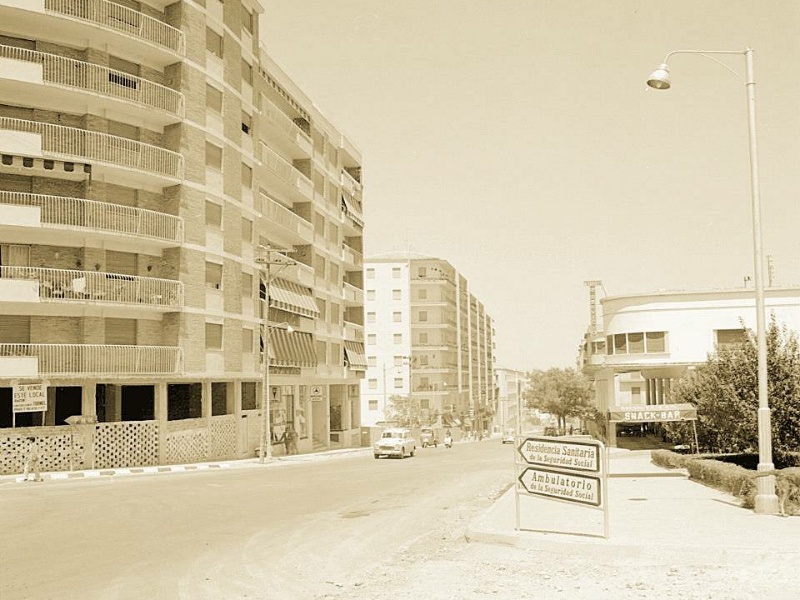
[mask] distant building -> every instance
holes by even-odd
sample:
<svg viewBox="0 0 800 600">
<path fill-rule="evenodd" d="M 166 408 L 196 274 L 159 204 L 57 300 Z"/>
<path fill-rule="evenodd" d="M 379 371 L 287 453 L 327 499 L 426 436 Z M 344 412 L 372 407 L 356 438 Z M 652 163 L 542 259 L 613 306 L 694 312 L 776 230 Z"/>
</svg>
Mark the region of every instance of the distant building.
<svg viewBox="0 0 800 600">
<path fill-rule="evenodd" d="M 260 440 L 265 396 L 270 399 L 271 437 L 277 444 L 290 426 L 298 432 L 300 452 L 360 444 L 359 381 L 366 367 L 363 348 L 362 186 L 360 153 L 262 49 L 258 16 L 269 8 L 264 0 L 0 1 L 0 349 L 0 472 L 20 472 L 19 436 L 41 435 L 43 470 L 69 469 L 71 451 L 76 464 L 109 467 L 186 462 L 253 456 Z M 42 412 L 13 412 L 12 390 L 25 383 L 44 385 L 46 396 Z M 273 265 L 268 312 L 264 315 L 265 274 L 259 259 L 265 245 L 287 251 L 270 258 L 293 266 Z M 270 391 L 263 386 L 264 316 L 270 322 Z M 73 444 L 67 418 L 99 421 Z"/>
<path fill-rule="evenodd" d="M 362 425 L 373 425 L 385 422 L 391 411 L 391 397 L 405 398 L 416 423 L 457 426 L 477 430 L 490 429 L 496 406 L 494 375 L 494 331 L 492 322 L 483 305 L 469 290 L 467 280 L 447 261 L 431 257 L 407 254 L 388 254 L 365 260 L 365 321 L 367 372 L 362 384 Z"/>
<path fill-rule="evenodd" d="M 598 409 L 605 414 L 614 408 L 673 404 L 672 391 L 675 383 L 691 369 L 706 362 L 708 356 L 720 347 L 743 342 L 746 338 L 745 328 L 755 329 L 756 320 L 754 291 L 750 288 L 728 290 L 659 292 L 602 298 L 601 302 L 603 316 L 602 329 L 598 328 L 595 334 L 587 333 L 580 349 L 578 365 L 594 382 Z M 779 324 L 800 333 L 800 287 L 766 289 L 765 300 L 768 320 L 773 314 Z M 610 427 L 608 434 L 610 444 L 616 443 L 616 428 Z"/>
<path fill-rule="evenodd" d="M 526 373 L 515 370 L 496 367 L 495 372 L 497 403 L 497 409 L 494 420 L 495 429 L 502 433 L 505 429 L 516 429 L 519 422 L 519 416 L 523 415 L 523 423 L 525 423 L 524 417 L 527 412 L 522 401 L 523 396 L 528 384 L 528 379 Z"/>
</svg>

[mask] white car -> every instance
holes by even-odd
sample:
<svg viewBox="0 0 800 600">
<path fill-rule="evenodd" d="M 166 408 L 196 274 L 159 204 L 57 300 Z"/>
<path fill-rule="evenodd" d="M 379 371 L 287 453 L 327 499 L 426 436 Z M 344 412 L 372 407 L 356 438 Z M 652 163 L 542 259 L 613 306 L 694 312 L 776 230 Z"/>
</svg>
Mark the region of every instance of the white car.
<svg viewBox="0 0 800 600">
<path fill-rule="evenodd" d="M 502 439 L 503 444 L 509 443 L 514 444 L 515 442 L 515 429 L 506 429 L 503 434 Z"/>
<path fill-rule="evenodd" d="M 408 429 L 400 429 L 394 428 L 384 430 L 380 438 L 374 445 L 374 458 L 377 459 L 383 456 L 393 456 L 404 459 L 406 455 L 414 457 L 416 449 L 416 442 Z"/>
</svg>

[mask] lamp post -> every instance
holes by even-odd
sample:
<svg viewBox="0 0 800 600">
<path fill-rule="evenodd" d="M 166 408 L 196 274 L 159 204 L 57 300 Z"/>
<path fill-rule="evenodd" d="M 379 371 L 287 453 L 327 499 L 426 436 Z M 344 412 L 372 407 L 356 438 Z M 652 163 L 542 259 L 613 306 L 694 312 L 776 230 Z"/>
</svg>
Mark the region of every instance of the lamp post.
<svg viewBox="0 0 800 600">
<path fill-rule="evenodd" d="M 262 380 L 263 394 L 259 454 L 259 462 L 263 464 L 272 457 L 272 443 L 270 431 L 270 416 L 271 408 L 270 385 L 270 352 L 271 328 L 283 329 L 289 332 L 293 332 L 292 327 L 286 323 L 274 326 L 269 326 L 269 312 L 270 286 L 272 279 L 277 273 L 273 274 L 270 268 L 274 265 L 280 266 L 278 273 L 283 268 L 297 264 L 284 255 L 285 250 L 277 251 L 268 246 L 259 246 L 260 255 L 255 260 L 261 267 L 265 289 L 262 311 L 262 325 L 263 331 Z M 279 253 L 273 258 L 273 252 Z"/>
<path fill-rule="evenodd" d="M 698 54 L 723 66 L 732 72 L 741 80 L 741 76 L 727 65 L 711 56 L 716 54 L 743 55 L 746 63 L 746 77 L 744 81 L 747 95 L 750 170 L 750 180 L 755 290 L 757 348 L 758 362 L 758 430 L 759 462 L 757 468 L 759 472 L 773 472 L 770 408 L 768 402 L 766 326 L 763 277 L 762 273 L 763 255 L 761 229 L 761 218 L 755 111 L 755 85 L 753 65 L 753 49 L 747 48 L 739 51 L 716 51 L 680 50 L 669 52 L 660 66 L 648 77 L 647 84 L 654 89 L 670 89 L 671 83 L 667 62 L 673 54 Z M 757 494 L 755 498 L 755 512 L 759 514 L 777 514 L 779 509 L 778 499 L 775 492 L 775 476 L 771 474 L 757 477 Z"/>
</svg>

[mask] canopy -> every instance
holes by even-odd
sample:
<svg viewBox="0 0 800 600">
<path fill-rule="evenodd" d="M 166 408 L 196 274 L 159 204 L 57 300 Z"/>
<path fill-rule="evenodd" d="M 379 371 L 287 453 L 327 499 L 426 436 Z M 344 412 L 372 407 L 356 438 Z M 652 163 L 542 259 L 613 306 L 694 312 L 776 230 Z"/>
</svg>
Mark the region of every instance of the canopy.
<svg viewBox="0 0 800 600">
<path fill-rule="evenodd" d="M 358 371 L 365 371 L 367 368 L 367 364 L 364 347 L 363 343 L 359 342 L 345 340 L 344 342 L 345 358 L 350 369 Z"/>
<path fill-rule="evenodd" d="M 270 363 L 277 366 L 301 368 L 306 367 L 316 367 L 318 363 L 312 335 L 308 333 L 298 332 L 289 332 L 283 329 L 271 328 L 270 333 Z"/>
<path fill-rule="evenodd" d="M 319 311 L 315 300 L 310 289 L 293 282 L 277 278 L 270 283 L 270 306 L 276 308 L 289 312 L 312 318 L 318 317 Z"/>
</svg>

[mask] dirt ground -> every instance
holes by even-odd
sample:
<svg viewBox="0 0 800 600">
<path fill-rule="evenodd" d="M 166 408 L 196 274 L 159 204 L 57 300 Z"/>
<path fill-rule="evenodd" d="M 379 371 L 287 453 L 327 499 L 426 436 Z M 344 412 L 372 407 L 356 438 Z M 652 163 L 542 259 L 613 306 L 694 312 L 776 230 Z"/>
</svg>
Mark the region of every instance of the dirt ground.
<svg viewBox="0 0 800 600">
<path fill-rule="evenodd" d="M 535 599 L 563 598 L 571 600 L 626 599 L 680 599 L 739 600 L 758 598 L 764 600 L 793 600 L 798 597 L 795 567 L 780 561 L 768 562 L 756 559 L 749 568 L 708 564 L 689 564 L 678 556 L 665 555 L 662 563 L 654 564 L 601 554 L 591 558 L 465 540 L 465 532 L 469 520 L 487 507 L 503 490 L 499 488 L 490 494 L 465 500 L 440 520 L 438 526 L 396 555 L 377 563 L 369 570 L 357 576 L 325 581 L 316 600 L 373 600 L 381 598 L 396 600 L 450 600 L 466 598 Z"/>
</svg>

